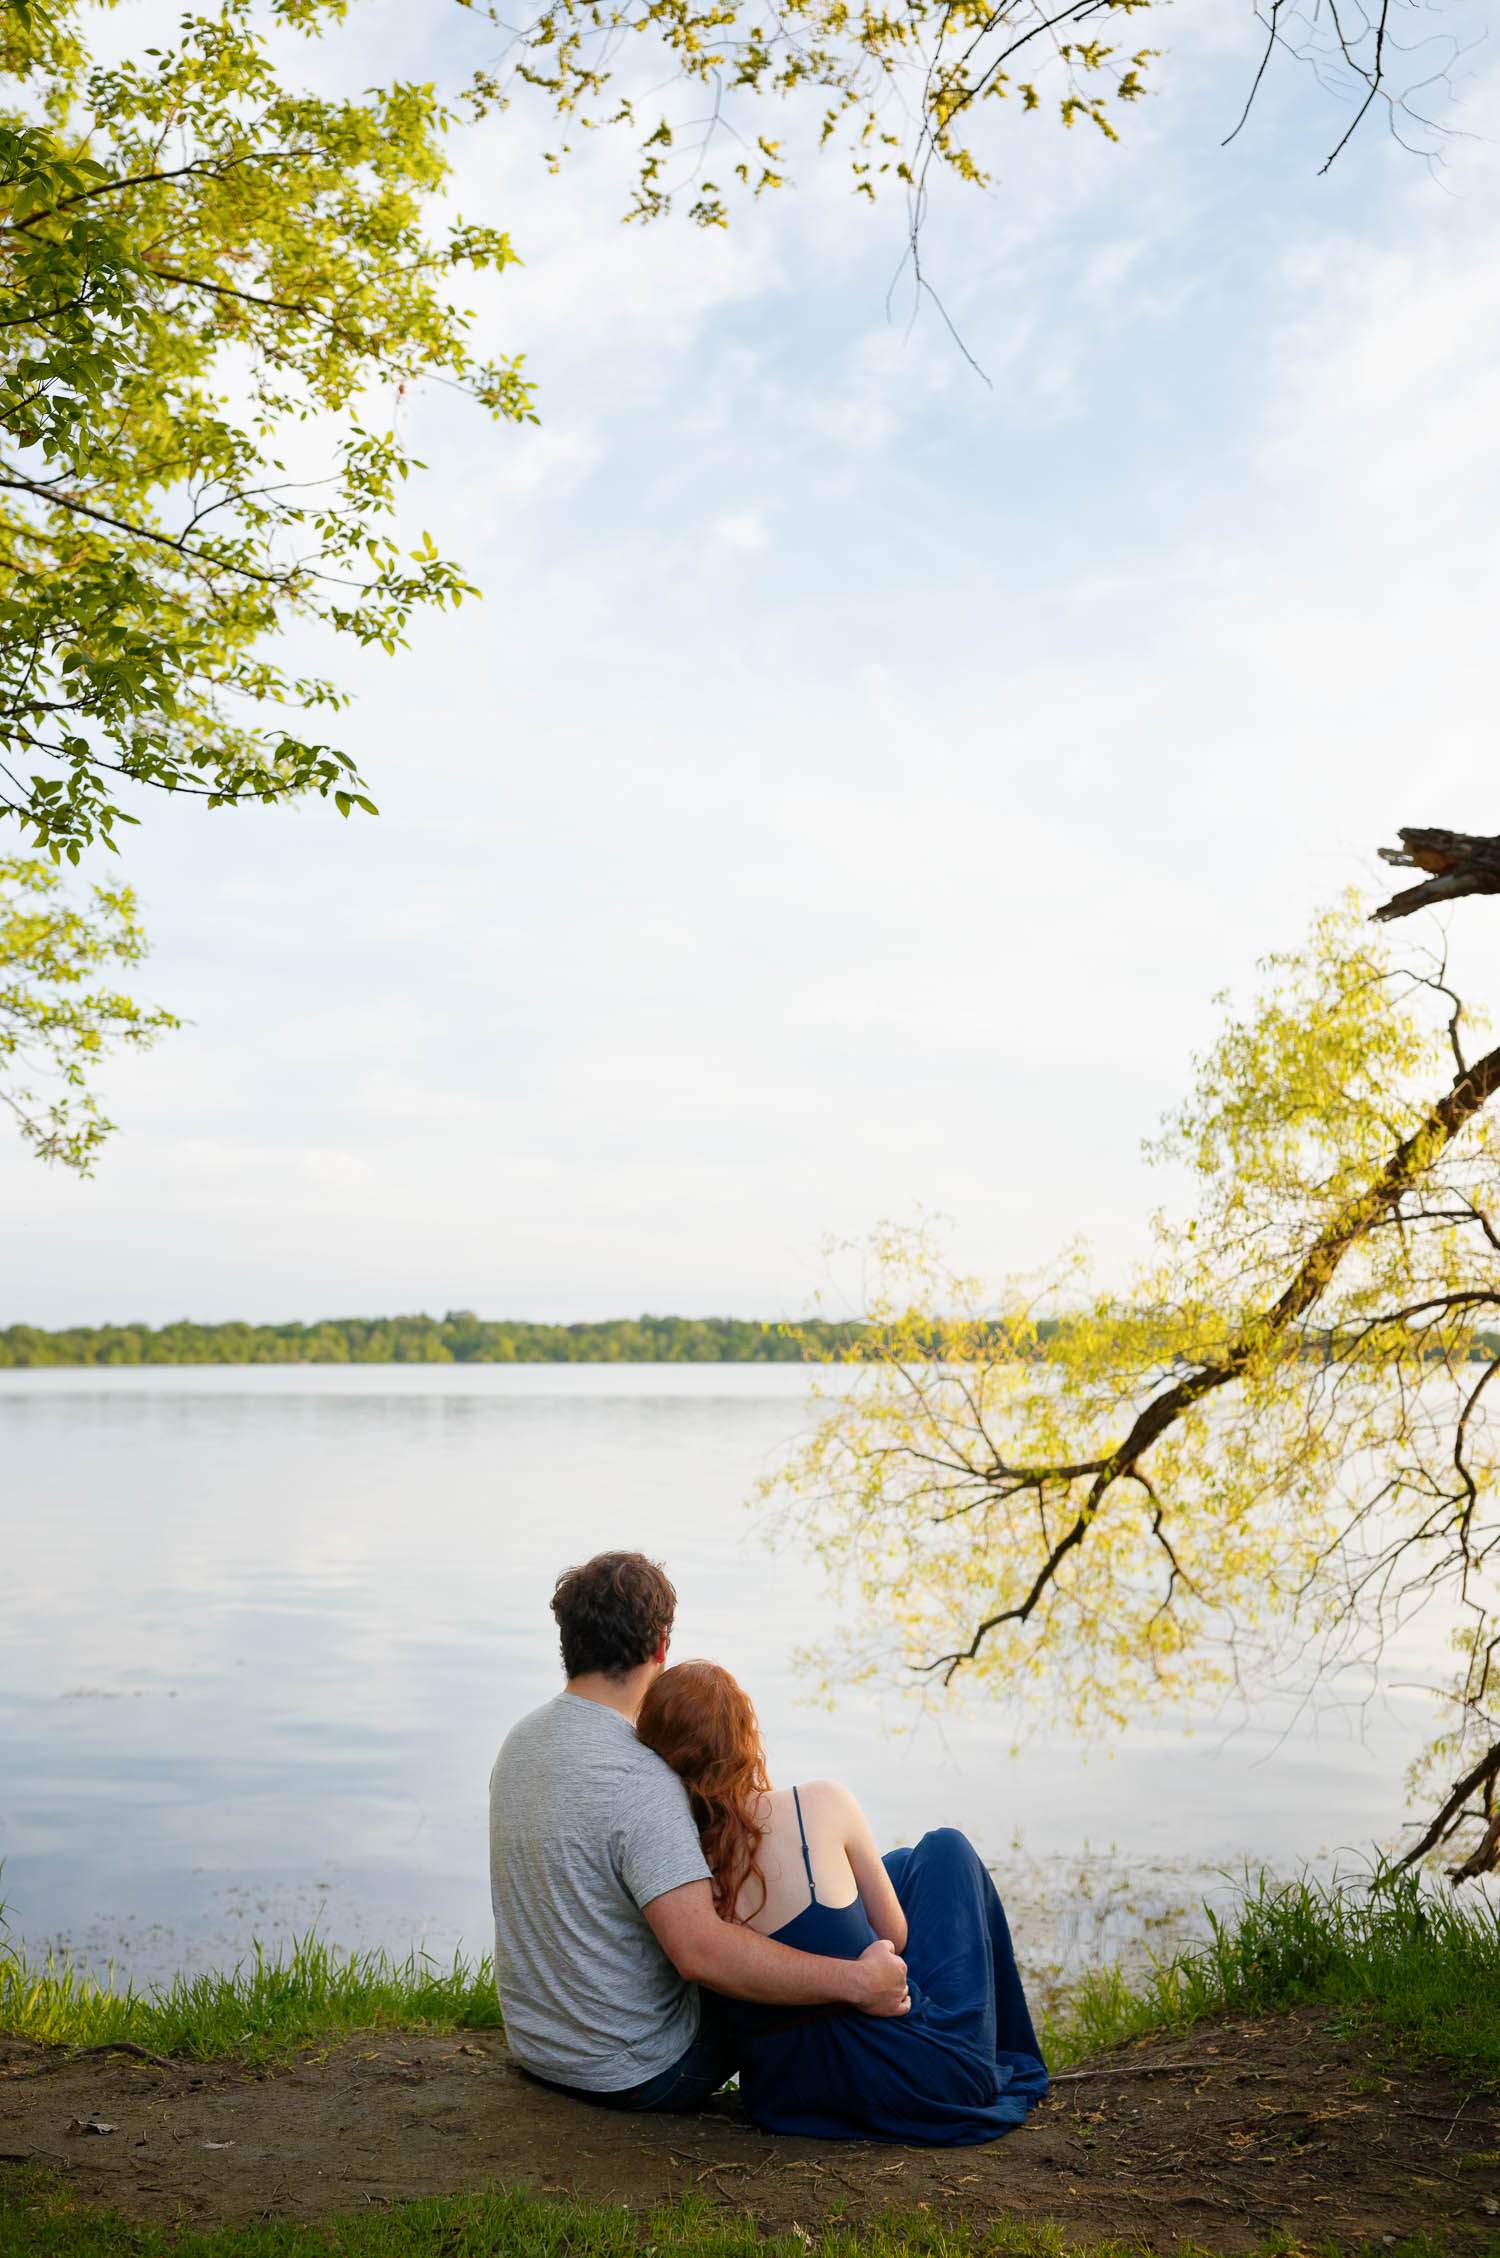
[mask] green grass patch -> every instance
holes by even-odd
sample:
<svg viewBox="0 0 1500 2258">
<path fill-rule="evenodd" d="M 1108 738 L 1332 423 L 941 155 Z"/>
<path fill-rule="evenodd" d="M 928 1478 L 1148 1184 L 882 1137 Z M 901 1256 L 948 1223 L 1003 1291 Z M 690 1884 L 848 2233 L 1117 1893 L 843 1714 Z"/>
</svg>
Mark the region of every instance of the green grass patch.
<svg viewBox="0 0 1500 2258">
<path fill-rule="evenodd" d="M 30 2173 L 0 2184 L 0 2258 L 250 2258 L 383 2258 L 610 2258 L 1142 2258 L 1138 2241 L 1076 2241 L 1056 2227 L 1001 2222 L 978 2233 L 898 2216 L 855 2232 L 833 2224 L 820 2232 L 764 2237 L 753 2224 L 695 2200 L 649 2213 L 507 2192 L 432 2198 L 381 2210 L 367 2210 L 308 2226 L 281 2221 L 189 2233 L 133 2221 L 77 2203 L 50 2178 Z M 1444 2258 L 1446 2244 L 1424 2236 L 1380 2245 L 1379 2258 Z M 1262 2244 L 1260 2258 L 1321 2258 L 1322 2247 L 1279 2236 Z M 1207 2258 L 1182 2244 L 1177 2258 Z M 1497 2245 L 1484 2258 L 1500 2258 Z"/>
<path fill-rule="evenodd" d="M 1042 2031 L 1044 2049 L 1055 2068 L 1162 2030 L 1184 2030 L 1215 2015 L 1265 2013 L 1311 2003 L 1330 2007 L 1347 2024 L 1377 2028 L 1390 2042 L 1394 2058 L 1444 2062 L 1473 2085 L 1500 2085 L 1500 1907 L 1477 1896 L 1456 1899 L 1408 1876 L 1377 1873 L 1369 1885 L 1253 1880 L 1229 1914 L 1213 1915 L 1210 1940 L 1175 1952 L 1132 1981 L 1111 1967 L 1089 1972 Z M 32 1963 L 0 1946 L 0 2027 L 45 2043 L 80 2046 L 125 2038 L 162 2054 L 274 2061 L 359 2030 L 497 2027 L 502 2023 L 489 1962 L 439 1964 L 422 1955 L 341 1954 L 312 1934 L 272 1958 L 259 1950 L 232 1971 L 185 1978 L 147 1992 L 95 1980 L 63 1962 Z"/>
<path fill-rule="evenodd" d="M 1047 2037 L 1053 2061 L 1075 2060 L 1162 2030 L 1184 2030 L 1205 2019 L 1226 2014 L 1259 2014 L 1309 2004 L 1331 2007 L 1344 2028 L 1374 2028 L 1400 2058 L 1444 2063 L 1474 2085 L 1500 2084 L 1500 1906 L 1476 1894 L 1462 1898 L 1437 1891 L 1414 1876 L 1382 1870 L 1365 1883 L 1276 1882 L 1262 1873 L 1227 1915 L 1210 1913 L 1211 1939 L 1158 1961 L 1145 1978 L 1129 1982 L 1115 1968 L 1091 1971 L 1072 1994 Z"/>
<path fill-rule="evenodd" d="M 384 1954 L 340 1954 L 313 1934 L 271 1958 L 257 1946 L 249 1960 L 228 1971 L 181 1978 L 148 1992 L 100 1981 L 57 1959 L 36 1963 L 0 1948 L 0 2028 L 46 2043 L 84 2047 L 114 2040 L 129 2040 L 158 2053 L 200 2058 L 235 2056 L 255 2062 L 284 2059 L 311 2044 L 374 2029 L 496 2027 L 502 2020 L 488 1959 L 474 1966 L 457 1957 L 447 1966 L 416 1952 L 399 1961 Z"/>
</svg>

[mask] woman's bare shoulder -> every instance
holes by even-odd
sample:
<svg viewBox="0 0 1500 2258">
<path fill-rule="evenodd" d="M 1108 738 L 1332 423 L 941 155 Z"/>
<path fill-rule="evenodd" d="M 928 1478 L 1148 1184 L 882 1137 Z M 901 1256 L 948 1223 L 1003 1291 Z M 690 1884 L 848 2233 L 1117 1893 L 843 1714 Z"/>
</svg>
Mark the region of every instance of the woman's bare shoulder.
<svg viewBox="0 0 1500 2258">
<path fill-rule="evenodd" d="M 804 1808 L 830 1815 L 859 1810 L 858 1801 L 852 1790 L 844 1783 L 831 1779 L 816 1779 L 799 1784 L 799 1792 Z"/>
</svg>

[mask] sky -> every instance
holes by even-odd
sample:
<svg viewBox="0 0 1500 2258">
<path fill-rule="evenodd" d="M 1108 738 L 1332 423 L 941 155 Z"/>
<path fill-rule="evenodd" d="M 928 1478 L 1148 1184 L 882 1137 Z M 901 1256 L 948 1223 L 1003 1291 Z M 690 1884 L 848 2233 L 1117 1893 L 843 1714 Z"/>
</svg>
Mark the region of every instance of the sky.
<svg viewBox="0 0 1500 2258">
<path fill-rule="evenodd" d="M 454 202 L 509 229 L 523 260 L 477 298 L 483 335 L 529 359 L 540 426 L 497 426 L 440 392 L 402 410 L 426 470 L 412 512 L 485 590 L 483 603 L 421 623 L 403 655 L 338 655 L 357 702 L 344 725 L 382 814 L 345 824 L 323 806 L 213 814 L 152 799 L 126 858 L 155 948 L 135 987 L 189 1025 L 101 1083 L 119 1132 L 87 1182 L 0 1143 L 0 1324 L 282 1318 L 424 1309 L 565 1320 L 664 1310 L 787 1316 L 845 1284 L 824 1243 L 921 1210 L 947 1216 L 961 1262 L 985 1276 L 1030 1269 L 1081 1236 L 1110 1276 L 1139 1251 L 1162 1192 L 1140 1150 L 1214 1031 L 1216 991 L 1246 995 L 1263 952 L 1291 944 L 1341 888 L 1381 882 L 1375 851 L 1405 822 L 1500 831 L 1494 716 L 1500 251 L 1497 72 L 1479 48 L 1454 69 L 1453 136 L 1436 171 L 1371 125 L 1324 178 L 1317 168 L 1343 121 L 1307 73 L 1285 68 L 1227 149 L 1257 52 L 1253 16 L 1171 10 L 1153 97 L 1126 115 L 1121 145 L 1034 119 L 1006 127 L 993 188 L 936 196 L 925 259 L 979 376 L 936 314 L 887 297 L 903 244 L 900 206 L 865 208 L 837 166 L 799 165 L 797 190 L 740 211 L 728 233 L 622 226 L 626 150 L 593 144 L 555 179 L 539 163 L 544 124 L 515 110 L 463 137 Z M 337 76 L 458 73 L 478 36 L 451 13 L 370 3 L 304 69 Z M 1500 913 L 1472 902 L 1452 918 L 1457 964 L 1472 994 L 1500 1003 Z M 154 9 L 126 0 L 111 36 L 142 37 Z"/>
</svg>

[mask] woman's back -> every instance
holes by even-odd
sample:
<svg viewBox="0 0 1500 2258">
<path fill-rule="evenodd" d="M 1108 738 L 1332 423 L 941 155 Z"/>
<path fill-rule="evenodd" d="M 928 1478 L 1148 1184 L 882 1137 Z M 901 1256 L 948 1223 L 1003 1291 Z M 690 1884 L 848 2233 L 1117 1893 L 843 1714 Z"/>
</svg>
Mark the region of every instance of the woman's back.
<svg viewBox="0 0 1500 2258">
<path fill-rule="evenodd" d="M 877 1938 L 861 1896 L 841 1826 L 841 1806 L 850 1799 L 832 1783 L 821 1782 L 768 1795 L 760 1822 L 765 1830 L 758 1858 L 765 1883 L 764 1899 L 753 1879 L 740 1892 L 741 1917 L 748 1901 L 756 1908 L 748 1925 L 798 1950 L 836 1958 L 858 1958 Z"/>
<path fill-rule="evenodd" d="M 887 1939 L 899 1953 L 905 1947 L 907 1929 L 901 1905 L 858 1802 L 841 1784 L 823 1779 L 761 1796 L 754 1818 L 764 1832 L 755 1858 L 760 1875 L 750 1874 L 737 1893 L 735 1916 L 760 1932 L 804 1950 L 854 1958 L 879 1936 Z"/>
<path fill-rule="evenodd" d="M 815 1903 L 834 1908 L 858 1902 L 858 1888 L 839 1820 L 845 1793 L 833 1782 L 821 1781 L 774 1791 L 760 1799 L 757 1821 L 764 1831 L 756 1861 L 760 1875 L 747 1877 L 737 1896 L 736 1917 L 764 1935 L 774 1935 Z"/>
</svg>

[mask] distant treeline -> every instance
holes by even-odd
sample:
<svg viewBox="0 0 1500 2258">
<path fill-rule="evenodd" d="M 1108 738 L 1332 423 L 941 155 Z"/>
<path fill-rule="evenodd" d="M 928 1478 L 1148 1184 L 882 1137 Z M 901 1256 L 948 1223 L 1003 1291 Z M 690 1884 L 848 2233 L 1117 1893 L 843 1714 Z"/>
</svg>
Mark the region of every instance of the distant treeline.
<svg viewBox="0 0 1500 2258">
<path fill-rule="evenodd" d="M 470 1311 L 452 1311 L 440 1319 L 424 1315 L 329 1319 L 310 1324 L 194 1323 L 186 1320 L 155 1327 L 140 1323 L 48 1330 L 20 1324 L 0 1331 L 0 1367 L 342 1363 L 797 1362 L 807 1355 L 846 1355 L 868 1331 L 861 1325 L 808 1319 L 794 1334 L 776 1323 L 742 1319 L 659 1316 L 565 1325 L 482 1319 Z"/>
<path fill-rule="evenodd" d="M 0 1368 L 87 1366 L 399 1363 L 760 1363 L 855 1357 L 873 1329 L 857 1322 L 805 1319 L 792 1326 L 759 1320 L 654 1316 L 564 1325 L 482 1319 L 470 1311 L 453 1311 L 439 1319 L 423 1315 L 322 1320 L 311 1325 L 177 1322 L 154 1328 L 144 1323 L 49 1330 L 19 1324 L 0 1331 Z M 1482 1359 L 1500 1355 L 1500 1333 L 1475 1334 L 1469 1356 Z M 1058 1320 L 1042 1320 L 1036 1330 L 1045 1341 L 1056 1331 Z M 997 1345 L 1005 1329 L 995 1326 Z"/>
</svg>

